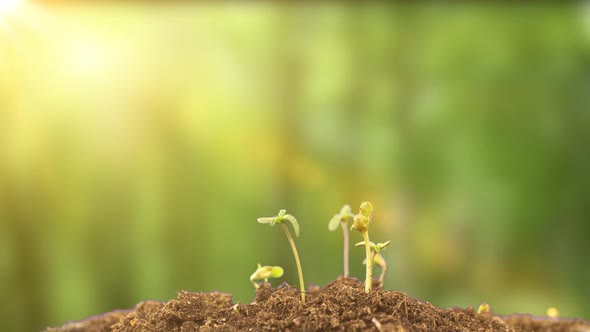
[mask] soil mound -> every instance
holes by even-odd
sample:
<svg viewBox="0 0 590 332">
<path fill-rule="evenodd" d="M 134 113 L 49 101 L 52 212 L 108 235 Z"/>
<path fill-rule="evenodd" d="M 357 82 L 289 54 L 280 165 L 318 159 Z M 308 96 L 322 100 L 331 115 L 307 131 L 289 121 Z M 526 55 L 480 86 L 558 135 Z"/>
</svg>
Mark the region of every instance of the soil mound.
<svg viewBox="0 0 590 332">
<path fill-rule="evenodd" d="M 364 292 L 363 283 L 357 279 L 341 277 L 323 287 L 309 287 L 306 305 L 302 305 L 299 292 L 285 283 L 274 289 L 266 282 L 257 290 L 255 300 L 248 304 L 233 304 L 231 294 L 216 292 L 207 293 L 181 292 L 176 299 L 166 302 L 147 301 L 139 303 L 132 311 L 119 311 L 68 324 L 59 328 L 46 330 L 56 332 L 94 331 L 109 332 L 154 331 L 177 331 L 181 332 L 200 331 L 372 331 L 557 331 L 590 332 L 590 324 L 581 320 L 569 320 L 519 315 L 501 317 L 488 313 L 477 314 L 472 307 L 440 309 L 428 303 L 412 298 L 401 292 L 374 289 L 368 294 Z"/>
</svg>

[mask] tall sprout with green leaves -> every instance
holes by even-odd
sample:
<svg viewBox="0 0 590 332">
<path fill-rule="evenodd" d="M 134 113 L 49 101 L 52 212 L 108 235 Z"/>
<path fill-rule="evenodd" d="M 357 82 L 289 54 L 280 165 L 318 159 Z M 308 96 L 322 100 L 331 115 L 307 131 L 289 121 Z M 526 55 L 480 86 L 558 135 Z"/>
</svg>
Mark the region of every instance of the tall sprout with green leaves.
<svg viewBox="0 0 590 332">
<path fill-rule="evenodd" d="M 360 210 L 358 214 L 354 216 L 353 223 L 351 230 L 355 229 L 360 232 L 363 238 L 365 244 L 366 258 L 367 264 L 366 269 L 365 291 L 367 294 L 371 290 L 372 284 L 372 267 L 371 250 L 369 236 L 369 225 L 372 220 L 373 205 L 369 202 L 363 202 L 360 207 Z"/>
<path fill-rule="evenodd" d="M 258 222 L 264 224 L 270 224 L 271 227 L 278 223 L 280 224 L 282 228 L 286 235 L 292 249 L 295 259 L 299 277 L 301 293 L 302 304 L 305 304 L 305 289 L 303 275 L 300 261 L 297 249 L 294 242 L 293 238 L 288 228 L 284 222 L 287 221 L 291 224 L 297 237 L 299 236 L 299 226 L 298 222 L 295 217 L 289 214 L 286 214 L 286 210 L 281 209 L 276 217 L 262 217 L 257 219 Z"/>
<path fill-rule="evenodd" d="M 354 217 L 350 205 L 345 205 L 341 208 L 340 213 L 333 216 L 329 223 L 328 227 L 331 232 L 337 229 L 340 224 L 343 234 L 343 242 L 344 240 L 343 249 L 343 261 L 344 277 L 349 277 L 349 240 L 348 219 L 352 220 Z"/>
</svg>

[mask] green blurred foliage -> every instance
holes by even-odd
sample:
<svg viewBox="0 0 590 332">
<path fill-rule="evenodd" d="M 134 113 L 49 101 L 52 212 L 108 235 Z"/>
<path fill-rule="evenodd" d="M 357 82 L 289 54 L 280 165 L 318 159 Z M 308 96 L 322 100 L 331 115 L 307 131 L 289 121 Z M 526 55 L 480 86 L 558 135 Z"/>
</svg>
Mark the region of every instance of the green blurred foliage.
<svg viewBox="0 0 590 332">
<path fill-rule="evenodd" d="M 375 207 L 371 240 L 393 242 L 383 254 L 391 268 L 384 285 L 441 306 L 476 306 L 485 301 L 498 313 L 528 312 L 542 315 L 547 307 L 556 306 L 564 316 L 590 317 L 590 268 L 586 257 L 590 249 L 590 168 L 589 31 L 588 18 L 579 6 L 387 6 L 383 4 L 351 8 L 332 4 L 286 6 L 268 5 L 114 4 L 24 5 L 16 12 L 0 14 L 0 281 L 3 298 L 0 319 L 7 331 L 35 330 L 119 308 L 127 308 L 144 299 L 168 300 L 181 290 L 231 292 L 235 301 L 249 302 L 255 294 L 248 278 L 259 263 L 284 266 L 286 282 L 297 284 L 296 268 L 287 242 L 280 230 L 258 225 L 256 217 L 272 215 L 283 207 L 299 219 L 302 234 L 297 240 L 306 281 L 322 285 L 341 274 L 341 234 L 328 232 L 328 221 L 347 202 L 356 210 L 361 202 L 369 199 Z M 351 247 L 351 275 L 363 278 L 362 249 Z M 353 231 L 351 243 L 362 240 Z"/>
</svg>

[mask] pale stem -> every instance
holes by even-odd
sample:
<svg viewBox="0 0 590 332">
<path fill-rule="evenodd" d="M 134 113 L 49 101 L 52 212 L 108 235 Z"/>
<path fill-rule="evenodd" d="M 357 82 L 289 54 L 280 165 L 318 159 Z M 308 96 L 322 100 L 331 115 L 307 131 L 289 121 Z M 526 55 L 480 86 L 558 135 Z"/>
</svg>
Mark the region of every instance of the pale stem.
<svg viewBox="0 0 590 332">
<path fill-rule="evenodd" d="M 380 277 L 379 275 L 379 280 L 383 288 L 384 278 L 387 271 L 387 266 L 386 262 L 385 264 L 381 266 L 382 271 L 381 272 Z"/>
<path fill-rule="evenodd" d="M 342 226 L 344 245 L 343 253 L 344 271 L 344 276 L 345 278 L 349 276 L 349 239 L 348 226 L 348 222 L 344 221 Z"/>
<path fill-rule="evenodd" d="M 371 252 L 371 264 L 374 265 L 375 255 L 376 257 L 377 252 L 373 250 Z"/>
<path fill-rule="evenodd" d="M 386 269 L 386 266 L 382 266 L 379 264 L 378 264 L 381 268 L 381 273 L 378 280 L 379 280 L 382 286 L 383 286 L 383 281 Z M 372 250 L 371 255 L 371 264 L 374 265 L 375 263 L 375 258 L 378 254 L 376 251 Z"/>
<path fill-rule="evenodd" d="M 280 223 L 287 237 L 292 249 L 295 259 L 298 271 L 299 278 L 301 291 L 301 296 L 302 304 L 306 305 L 305 304 L 305 290 L 303 277 L 302 270 L 299 257 L 294 241 L 288 228 L 284 223 Z"/>
<path fill-rule="evenodd" d="M 361 233 L 363 237 L 365 242 L 366 254 L 366 262 L 367 260 L 366 269 L 365 291 L 367 294 L 371 290 L 372 284 L 372 267 L 373 263 L 372 261 L 370 244 L 368 233 L 366 230 L 365 232 Z"/>
</svg>

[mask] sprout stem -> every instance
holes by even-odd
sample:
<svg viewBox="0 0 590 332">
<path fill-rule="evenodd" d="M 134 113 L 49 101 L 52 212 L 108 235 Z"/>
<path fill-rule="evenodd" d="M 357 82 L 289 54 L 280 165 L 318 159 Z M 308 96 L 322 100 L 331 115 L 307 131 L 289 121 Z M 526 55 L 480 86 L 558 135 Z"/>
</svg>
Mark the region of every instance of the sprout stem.
<svg viewBox="0 0 590 332">
<path fill-rule="evenodd" d="M 382 263 L 380 267 L 381 267 L 381 273 L 379 277 L 379 281 L 381 285 L 381 287 L 383 287 L 384 281 L 385 276 L 388 268 L 387 265 L 386 261 L 384 260 L 382 256 L 381 257 Z"/>
<path fill-rule="evenodd" d="M 252 279 L 250 279 L 250 281 L 255 288 L 256 289 L 258 289 L 260 286 Z"/>
<path fill-rule="evenodd" d="M 345 224 L 341 227 L 343 232 L 344 247 L 343 252 L 344 272 L 344 276 L 346 279 L 349 275 L 349 238 L 348 223 L 346 220 L 342 223 Z"/>
<path fill-rule="evenodd" d="M 385 266 L 382 270 L 378 280 L 379 280 L 379 282 L 381 286 L 381 288 L 385 287 L 383 286 L 384 282 L 384 278 L 387 271 L 387 269 Z"/>
<path fill-rule="evenodd" d="M 298 253 L 293 239 L 290 232 L 285 224 L 286 223 L 280 223 L 282 228 L 284 231 L 287 237 L 292 249 L 295 259 L 298 271 L 299 279 L 300 283 L 301 295 L 302 304 L 306 305 L 305 304 L 305 289 L 302 271 Z"/>
<path fill-rule="evenodd" d="M 372 285 L 372 270 L 373 260 L 371 256 L 371 251 L 369 238 L 368 231 L 365 231 L 361 233 L 363 237 L 365 243 L 366 253 L 366 272 L 365 289 L 366 294 L 367 292 L 368 294 L 371 289 Z"/>
</svg>

